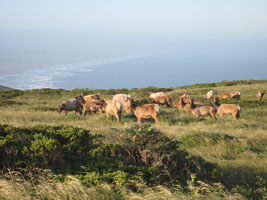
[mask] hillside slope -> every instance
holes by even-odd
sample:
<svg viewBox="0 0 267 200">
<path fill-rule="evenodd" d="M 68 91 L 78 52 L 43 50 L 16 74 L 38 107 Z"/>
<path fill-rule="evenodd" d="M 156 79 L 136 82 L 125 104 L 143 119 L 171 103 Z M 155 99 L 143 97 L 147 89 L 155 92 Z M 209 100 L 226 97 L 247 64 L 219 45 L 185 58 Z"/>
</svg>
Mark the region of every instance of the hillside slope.
<svg viewBox="0 0 267 200">
<path fill-rule="evenodd" d="M 111 196 L 115 199 L 239 199 L 267 199 L 266 183 L 267 179 L 267 99 L 265 95 L 260 103 L 256 98 L 257 91 L 267 89 L 267 80 L 257 81 L 226 81 L 215 83 L 199 84 L 173 88 L 158 88 L 152 87 L 137 89 L 99 90 L 77 89 L 68 91 L 60 89 L 48 89 L 21 91 L 15 90 L 0 92 L 1 101 L 0 108 L 0 156 L 4 158 L 0 161 L 1 173 L 7 178 L 0 178 L 0 183 L 6 183 L 5 191 L 9 191 L 2 199 L 18 199 L 20 195 L 28 199 L 34 190 L 39 198 L 53 199 L 50 193 L 58 197 L 62 194 L 71 195 L 73 199 L 78 199 L 82 196 L 86 199 L 96 199 Z M 188 115 L 183 109 L 173 108 L 167 108 L 164 104 L 159 118 L 161 127 L 155 126 L 153 119 L 142 120 L 143 127 L 137 127 L 137 119 L 130 113 L 123 113 L 121 124 L 117 124 L 116 120 L 106 120 L 106 115 L 97 113 L 84 117 L 71 112 L 67 115 L 57 112 L 57 106 L 64 100 L 73 98 L 81 93 L 86 94 L 100 93 L 101 97 L 109 98 L 118 93 L 126 93 L 132 95 L 139 104 L 148 103 L 149 93 L 162 91 L 172 96 L 175 102 L 184 92 L 198 100 L 208 103 L 213 102 L 202 98 L 210 89 L 214 90 L 216 95 L 227 92 L 236 91 L 241 91 L 241 100 L 233 99 L 221 101 L 221 103 L 237 103 L 242 109 L 241 113 L 242 119 L 236 120 L 230 115 L 221 120 L 217 114 L 218 121 L 210 118 L 195 118 L 192 114 Z M 24 180 L 19 176 L 14 175 L 11 182 L 10 175 L 5 169 L 21 170 L 26 165 L 28 170 L 19 173 L 25 175 Z M 36 167 L 47 170 L 52 177 L 56 176 L 56 181 L 48 176 L 46 171 L 38 173 L 32 170 Z M 17 185 L 21 188 L 29 188 L 28 193 L 15 190 Z M 36 184 L 32 186 L 32 178 L 34 173 L 37 178 Z M 48 190 L 44 198 L 43 187 Z M 186 164 L 183 169 L 180 164 Z M 17 177 L 19 182 L 14 183 Z"/>
<path fill-rule="evenodd" d="M 0 91 L 5 91 L 12 90 L 14 89 L 4 86 L 0 85 Z"/>
</svg>

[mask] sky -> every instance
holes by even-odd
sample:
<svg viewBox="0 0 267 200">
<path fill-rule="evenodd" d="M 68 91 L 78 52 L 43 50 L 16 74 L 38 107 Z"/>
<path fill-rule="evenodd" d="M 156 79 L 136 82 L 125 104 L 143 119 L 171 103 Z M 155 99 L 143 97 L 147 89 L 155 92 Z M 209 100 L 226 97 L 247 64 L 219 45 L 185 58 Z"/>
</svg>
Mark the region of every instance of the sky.
<svg viewBox="0 0 267 200">
<path fill-rule="evenodd" d="M 166 1 L 158 0 L 102 0 L 98 1 L 84 0 L 17 0 L 0 0 L 0 31 L 58 31 L 93 32 L 113 34 L 117 35 L 140 36 L 170 37 L 175 38 L 266 38 L 267 30 L 267 0 L 261 0 L 183 0 L 170 0 Z"/>
<path fill-rule="evenodd" d="M 199 65 L 194 66 L 205 68 L 206 63 L 204 59 L 213 59 L 218 58 L 217 62 L 226 59 L 234 60 L 230 66 L 241 66 L 243 56 L 251 63 L 255 63 L 262 69 L 267 62 L 264 54 L 267 50 L 267 0 L 169 0 L 165 1 L 159 0 L 101 0 L 97 1 L 85 0 L 0 0 L 0 78 L 8 74 L 20 73 L 28 69 L 35 69 L 54 66 L 75 66 L 80 63 L 93 63 L 103 59 L 110 60 L 125 60 L 133 58 L 173 55 L 180 62 L 186 58 L 198 60 Z M 205 54 L 205 58 L 199 57 L 201 51 Z M 153 63 L 155 68 L 161 67 Z"/>
</svg>

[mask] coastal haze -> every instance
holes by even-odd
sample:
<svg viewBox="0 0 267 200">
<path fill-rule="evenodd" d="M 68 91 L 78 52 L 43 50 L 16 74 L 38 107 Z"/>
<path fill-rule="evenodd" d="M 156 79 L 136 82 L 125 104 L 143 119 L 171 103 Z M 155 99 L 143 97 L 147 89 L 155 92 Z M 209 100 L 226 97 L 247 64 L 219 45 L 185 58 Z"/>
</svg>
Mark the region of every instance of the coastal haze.
<svg viewBox="0 0 267 200">
<path fill-rule="evenodd" d="M 0 1 L 0 84 L 17 89 L 56 88 L 72 89 L 77 88 L 103 89 L 118 88 L 137 88 L 150 86 L 163 87 L 173 87 L 181 85 L 228 80 L 253 79 L 267 79 L 267 12 L 267 2 L 262 0 L 252 1 L 179 1 L 170 1 L 166 2 L 156 1 L 113 1 L 98 2 L 90 1 L 22 1 L 16 0 L 14 1 Z"/>
</svg>

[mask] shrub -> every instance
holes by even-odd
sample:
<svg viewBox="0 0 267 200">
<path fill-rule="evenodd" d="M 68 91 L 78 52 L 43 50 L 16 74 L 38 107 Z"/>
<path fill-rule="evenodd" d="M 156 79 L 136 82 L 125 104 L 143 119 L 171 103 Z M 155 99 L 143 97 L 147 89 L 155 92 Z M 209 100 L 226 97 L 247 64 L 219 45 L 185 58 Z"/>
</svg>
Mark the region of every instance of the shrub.
<svg viewBox="0 0 267 200">
<path fill-rule="evenodd" d="M 1 100 L 5 99 L 4 100 L 10 99 L 21 95 L 25 92 L 18 90 L 11 90 L 7 91 L 0 91 L 0 96 Z"/>
<path fill-rule="evenodd" d="M 0 161 L 0 166 L 3 170 L 9 168 L 15 170 L 19 167 L 37 167 L 45 169 L 51 169 L 53 172 L 63 174 L 67 173 L 76 174 L 86 184 L 97 184 L 104 181 L 112 183 L 117 187 L 133 187 L 132 183 L 139 175 L 148 185 L 159 184 L 186 183 L 187 178 L 193 173 L 197 173 L 200 180 L 213 180 L 216 172 L 216 166 L 210 163 L 206 162 L 200 157 L 193 157 L 179 147 L 180 143 L 170 139 L 157 130 L 145 125 L 141 127 L 135 126 L 124 131 L 119 144 L 103 143 L 96 142 L 97 136 L 91 136 L 88 130 L 66 126 L 42 126 L 42 125 L 26 128 L 17 128 L 7 125 L 0 125 L 0 155 L 2 159 Z"/>
<path fill-rule="evenodd" d="M 158 131 L 146 125 L 141 126 L 143 127 L 135 126 L 126 130 L 121 142 L 121 146 L 126 154 L 124 162 L 124 166 L 135 166 L 144 179 L 149 184 L 159 184 L 180 183 L 184 184 L 191 173 L 197 173 L 199 178 L 207 180 L 212 180 L 212 173 L 217 170 L 215 165 L 206 162 L 199 157 L 195 157 L 191 156 L 186 152 L 180 148 L 180 143 L 170 139 Z"/>
<path fill-rule="evenodd" d="M 61 172 L 77 170 L 83 162 L 87 159 L 86 155 L 89 150 L 95 146 L 92 142 L 94 137 L 89 134 L 89 131 L 82 129 L 66 126 L 36 126 L 29 128 L 17 128 L 6 125 L 0 125 L 0 157 L 1 155 L 0 167 L 5 168 L 16 169 L 16 167 L 34 166 L 35 167 L 49 168 L 55 171 Z"/>
</svg>

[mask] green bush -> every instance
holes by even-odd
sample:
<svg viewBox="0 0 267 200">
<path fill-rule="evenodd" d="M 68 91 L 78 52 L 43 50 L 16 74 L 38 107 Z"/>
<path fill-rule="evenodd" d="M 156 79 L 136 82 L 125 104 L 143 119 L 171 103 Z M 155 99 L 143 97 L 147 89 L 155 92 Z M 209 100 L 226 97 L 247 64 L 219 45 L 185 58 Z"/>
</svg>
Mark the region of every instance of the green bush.
<svg viewBox="0 0 267 200">
<path fill-rule="evenodd" d="M 15 101 L 9 100 L 0 100 L 0 106 L 8 106 L 16 104 L 19 104 Z"/>
<path fill-rule="evenodd" d="M 103 181 L 112 183 L 118 187 L 131 187 L 133 186 L 131 181 L 136 180 L 138 174 L 148 185 L 155 184 L 186 183 L 187 178 L 193 173 L 197 173 L 200 180 L 213 180 L 215 176 L 216 166 L 203 160 L 199 157 L 193 157 L 179 147 L 180 143 L 170 139 L 155 129 L 145 125 L 141 127 L 135 126 L 124 131 L 119 144 L 101 143 L 95 140 L 100 136 L 91 136 L 88 130 L 66 126 L 42 126 L 42 125 L 26 128 L 17 128 L 7 125 L 0 125 L 0 155 L 2 159 L 0 161 L 0 168 L 5 169 L 9 168 L 15 170 L 19 167 L 36 167 L 46 169 L 50 169 L 56 173 L 62 174 L 69 173 L 76 175 L 86 184 L 97 184 Z"/>
<path fill-rule="evenodd" d="M 77 128 L 65 126 L 37 126 L 29 128 L 17 128 L 7 125 L 0 125 L 0 157 L 1 155 L 0 167 L 5 168 L 16 169 L 16 167 L 21 167 L 30 166 L 36 167 L 49 168 L 57 172 L 74 171 L 78 169 L 84 161 L 88 159 L 86 155 L 90 149 L 95 147 L 92 141 L 94 137 L 89 134 L 89 131 Z"/>
<path fill-rule="evenodd" d="M 211 180 L 215 177 L 213 173 L 217 170 L 215 165 L 206 162 L 199 157 L 193 157 L 180 148 L 180 143 L 170 139 L 155 129 L 152 129 L 150 126 L 144 125 L 141 127 L 135 126 L 126 130 L 122 139 L 121 145 L 126 154 L 124 162 L 124 166 L 136 166 L 145 181 L 149 184 L 157 184 L 180 183 L 184 184 L 191 173 L 197 173 L 199 178 L 203 180 Z"/>
<path fill-rule="evenodd" d="M 46 96 L 61 95 L 66 90 L 60 89 L 56 89 L 45 88 L 41 89 L 37 89 L 27 90 L 23 92 L 23 95 L 26 97 L 33 97 Z"/>
<path fill-rule="evenodd" d="M 0 96 L 1 100 L 6 99 L 4 100 L 9 99 L 22 95 L 24 92 L 19 90 L 9 90 L 7 91 L 0 91 Z"/>
</svg>

